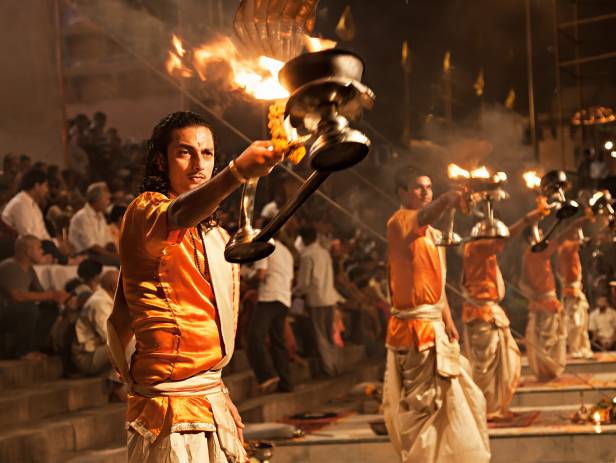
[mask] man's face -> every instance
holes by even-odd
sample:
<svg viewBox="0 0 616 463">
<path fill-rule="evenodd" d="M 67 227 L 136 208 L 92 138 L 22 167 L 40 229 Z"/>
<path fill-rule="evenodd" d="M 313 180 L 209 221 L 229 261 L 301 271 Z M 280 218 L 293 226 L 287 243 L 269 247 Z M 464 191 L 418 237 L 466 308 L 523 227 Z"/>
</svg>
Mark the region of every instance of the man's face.
<svg viewBox="0 0 616 463">
<path fill-rule="evenodd" d="M 167 149 L 168 171 L 171 193 L 177 196 L 198 186 L 208 181 L 211 177 L 214 166 L 214 142 L 212 133 L 207 127 L 199 126 L 193 126 L 180 129 L 175 129 L 172 133 L 171 141 Z"/>
<path fill-rule="evenodd" d="M 104 190 L 98 200 L 92 204 L 92 208 L 97 212 L 102 212 L 106 211 L 106 210 L 110 204 L 110 193 L 108 190 Z"/>
<path fill-rule="evenodd" d="M 415 180 L 409 184 L 406 190 L 401 188 L 399 190 L 399 194 L 403 207 L 410 209 L 420 209 L 430 203 L 433 198 L 432 186 L 431 179 L 427 176 L 420 176 L 415 178 Z"/>
<path fill-rule="evenodd" d="M 597 306 L 601 312 L 603 312 L 607 310 L 609 303 L 608 304 L 608 299 L 605 297 L 601 297 L 597 299 Z"/>
<path fill-rule="evenodd" d="M 33 192 L 33 196 L 37 203 L 43 205 L 46 201 L 49 193 L 49 189 L 47 181 L 40 183 L 35 185 Z"/>
</svg>

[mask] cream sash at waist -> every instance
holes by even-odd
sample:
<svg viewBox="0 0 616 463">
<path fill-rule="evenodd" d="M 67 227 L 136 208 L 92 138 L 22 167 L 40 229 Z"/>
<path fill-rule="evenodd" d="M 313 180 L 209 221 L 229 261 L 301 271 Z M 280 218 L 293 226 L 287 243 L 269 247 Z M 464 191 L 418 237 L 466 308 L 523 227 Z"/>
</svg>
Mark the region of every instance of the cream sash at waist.
<svg viewBox="0 0 616 463">
<path fill-rule="evenodd" d="M 392 316 L 402 320 L 422 320 L 431 322 L 435 337 L 434 348 L 436 352 L 436 368 L 438 373 L 443 377 L 449 378 L 456 377 L 460 374 L 460 348 L 457 341 L 450 342 L 447 334 L 446 334 L 439 303 L 435 305 L 425 304 L 408 309 L 401 309 L 392 308 L 391 312 Z M 431 348 L 429 345 L 423 349 Z"/>
<path fill-rule="evenodd" d="M 209 395 L 224 392 L 224 388 L 221 378 L 221 370 L 210 370 L 181 381 L 175 381 L 165 382 L 152 385 L 133 384 L 133 391 L 137 394 L 141 396 L 150 398 L 162 396 L 167 396 L 184 397 Z"/>
<path fill-rule="evenodd" d="M 411 308 L 405 309 L 391 308 L 391 315 L 402 320 L 419 320 L 438 321 L 442 321 L 442 315 L 439 304 L 424 304 Z"/>
<path fill-rule="evenodd" d="M 226 389 L 221 379 L 221 370 L 210 370 L 181 381 L 173 381 L 150 385 L 135 384 L 133 391 L 139 395 L 150 398 L 163 396 L 174 397 L 183 397 L 206 396 L 211 406 L 216 428 L 216 432 L 222 449 L 231 463 L 243 463 L 247 459 L 245 451 L 241 443 L 235 422 L 228 408 L 225 395 Z"/>
</svg>

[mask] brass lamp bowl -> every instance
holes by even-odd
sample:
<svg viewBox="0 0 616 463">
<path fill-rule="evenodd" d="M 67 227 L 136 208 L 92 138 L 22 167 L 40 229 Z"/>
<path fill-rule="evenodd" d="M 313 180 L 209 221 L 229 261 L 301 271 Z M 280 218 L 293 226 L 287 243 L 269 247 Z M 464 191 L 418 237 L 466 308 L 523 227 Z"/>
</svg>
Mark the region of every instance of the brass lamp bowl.
<svg viewBox="0 0 616 463">
<path fill-rule="evenodd" d="M 313 133 L 316 139 L 310 150 L 311 166 L 318 171 L 336 171 L 350 167 L 364 159 L 369 151 L 370 141 L 365 135 L 349 126 L 349 120 L 355 120 L 360 116 L 363 109 L 372 108 L 375 94 L 361 82 L 364 69 L 363 59 L 353 53 L 343 50 L 331 49 L 323 51 L 301 55 L 286 63 L 279 73 L 279 81 L 291 94 L 285 109 L 285 116 L 289 116 L 290 124 L 299 130 L 306 130 Z"/>
<path fill-rule="evenodd" d="M 543 195 L 549 198 L 554 198 L 558 205 L 556 209 L 556 218 L 563 220 L 572 217 L 579 211 L 579 204 L 575 201 L 567 199 L 564 192 L 571 187 L 571 183 L 567 176 L 566 172 L 561 170 L 554 170 L 545 174 L 542 178 L 540 184 L 540 189 Z"/>
</svg>

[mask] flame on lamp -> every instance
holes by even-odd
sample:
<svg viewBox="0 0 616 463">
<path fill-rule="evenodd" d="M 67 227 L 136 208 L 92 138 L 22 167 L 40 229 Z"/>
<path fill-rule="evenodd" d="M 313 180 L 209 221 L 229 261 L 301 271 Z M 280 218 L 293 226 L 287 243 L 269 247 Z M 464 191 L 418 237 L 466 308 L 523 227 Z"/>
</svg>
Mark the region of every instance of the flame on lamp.
<svg viewBox="0 0 616 463">
<path fill-rule="evenodd" d="M 482 166 L 473 170 L 472 170 L 470 174 L 471 178 L 486 178 L 486 179 L 490 177 L 490 174 L 488 170 L 485 166 Z"/>
<path fill-rule="evenodd" d="M 448 177 L 453 179 L 460 178 L 470 178 L 470 173 L 466 170 L 451 162 L 448 166 Z"/>
<path fill-rule="evenodd" d="M 278 73 L 285 63 L 266 56 L 251 59 L 241 58 L 237 49 L 229 37 L 222 37 L 194 48 L 188 53 L 184 47 L 181 39 L 174 35 L 171 40 L 173 49 L 169 52 L 166 64 L 167 72 L 172 75 L 178 75 L 182 77 L 192 77 L 194 70 L 202 81 L 207 81 L 207 66 L 214 62 L 224 62 L 228 64 L 231 70 L 233 84 L 237 87 L 241 88 L 248 94 L 257 99 L 272 100 L 288 98 L 289 92 L 278 83 Z M 184 58 L 188 59 L 188 55 L 192 56 L 191 64 L 192 70 L 184 62 Z"/>
<path fill-rule="evenodd" d="M 542 179 L 538 176 L 536 171 L 528 171 L 523 174 L 523 178 L 528 189 L 538 189 L 540 186 L 541 180 Z"/>
<path fill-rule="evenodd" d="M 596 433 L 600 433 L 602 432 L 601 425 L 601 416 L 599 412 L 595 411 L 592 416 L 593 421 L 594 425 L 594 429 Z"/>
<path fill-rule="evenodd" d="M 304 43 L 307 50 L 312 53 L 334 48 L 337 44 L 337 42 L 332 40 L 314 37 L 308 36 L 310 35 L 304 34 Z"/>
</svg>

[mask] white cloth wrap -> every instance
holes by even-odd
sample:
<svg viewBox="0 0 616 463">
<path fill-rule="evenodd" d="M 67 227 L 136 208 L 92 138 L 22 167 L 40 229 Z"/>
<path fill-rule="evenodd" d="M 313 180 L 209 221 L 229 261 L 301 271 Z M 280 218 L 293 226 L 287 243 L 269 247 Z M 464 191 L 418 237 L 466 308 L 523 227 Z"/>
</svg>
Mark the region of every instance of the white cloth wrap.
<svg viewBox="0 0 616 463">
<path fill-rule="evenodd" d="M 162 396 L 175 397 L 188 397 L 205 396 L 211 405 L 215 424 L 215 431 L 218 443 L 230 463 L 242 462 L 246 461 L 246 453 L 240 441 L 236 424 L 227 406 L 227 400 L 225 396 L 225 388 L 221 379 L 221 370 L 210 370 L 182 381 L 166 382 L 148 386 L 135 384 L 133 388 L 134 392 L 145 397 L 158 397 Z M 189 428 L 183 429 L 182 423 L 178 423 L 172 429 L 171 434 L 192 430 Z"/>
<path fill-rule="evenodd" d="M 588 334 L 589 320 L 589 304 L 585 294 L 583 293 L 581 282 L 574 282 L 566 285 L 566 287 L 577 289 L 576 296 L 564 296 L 561 301 L 566 318 L 567 330 L 567 348 L 572 357 L 579 358 L 591 358 L 593 354 Z"/>
<path fill-rule="evenodd" d="M 521 375 L 521 354 L 516 342 L 510 331 L 510 322 L 506 314 L 500 305 L 493 301 L 471 301 L 484 306 L 489 306 L 493 317 L 492 321 L 472 320 L 464 324 L 465 352 L 471 364 L 473 379 L 483 393 L 486 399 L 488 417 L 502 417 L 506 416 Z"/>
</svg>

